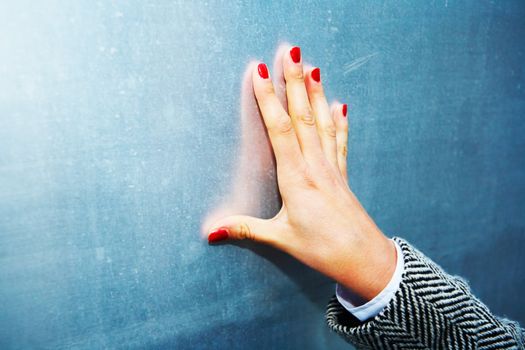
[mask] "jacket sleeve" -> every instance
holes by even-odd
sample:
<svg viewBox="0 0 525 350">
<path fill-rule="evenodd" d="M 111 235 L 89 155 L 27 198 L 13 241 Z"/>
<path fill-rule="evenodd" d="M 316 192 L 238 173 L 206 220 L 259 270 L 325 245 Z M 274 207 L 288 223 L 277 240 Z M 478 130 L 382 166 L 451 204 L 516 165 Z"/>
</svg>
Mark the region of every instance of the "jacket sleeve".
<svg viewBox="0 0 525 350">
<path fill-rule="evenodd" d="M 335 296 L 329 302 L 326 313 L 326 319 L 329 327 L 359 349 L 525 349 L 525 331 L 515 322 L 492 315 L 486 306 L 472 294 L 466 282 L 459 277 L 448 275 L 435 263 L 402 239 L 395 237 L 394 240 L 400 245 L 404 258 L 404 270 L 401 283 L 395 295 L 386 307 L 375 317 L 363 323 L 356 319 L 340 304 Z"/>
</svg>

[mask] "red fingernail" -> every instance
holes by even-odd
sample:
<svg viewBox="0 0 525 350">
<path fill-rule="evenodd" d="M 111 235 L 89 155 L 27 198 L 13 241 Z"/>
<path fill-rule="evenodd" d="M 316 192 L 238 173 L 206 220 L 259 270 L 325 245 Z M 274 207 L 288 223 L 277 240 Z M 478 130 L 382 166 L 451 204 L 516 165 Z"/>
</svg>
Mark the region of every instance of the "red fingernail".
<svg viewBox="0 0 525 350">
<path fill-rule="evenodd" d="M 343 104 L 342 107 L 342 112 L 344 117 L 348 116 L 347 115 L 347 104 Z"/>
<path fill-rule="evenodd" d="M 290 55 L 294 63 L 299 63 L 301 59 L 301 52 L 300 47 L 293 47 L 290 51 Z"/>
<path fill-rule="evenodd" d="M 320 82 L 320 69 L 318 68 L 316 68 L 311 71 L 311 76 L 316 82 Z"/>
<path fill-rule="evenodd" d="M 210 233 L 208 237 L 208 241 L 209 243 L 213 243 L 224 240 L 228 238 L 228 232 L 226 229 L 220 228 L 222 229 L 218 229 Z"/>
<path fill-rule="evenodd" d="M 268 69 L 266 65 L 267 64 L 261 63 L 258 66 L 258 72 L 261 78 L 266 79 L 269 77 L 268 70 Z"/>
</svg>

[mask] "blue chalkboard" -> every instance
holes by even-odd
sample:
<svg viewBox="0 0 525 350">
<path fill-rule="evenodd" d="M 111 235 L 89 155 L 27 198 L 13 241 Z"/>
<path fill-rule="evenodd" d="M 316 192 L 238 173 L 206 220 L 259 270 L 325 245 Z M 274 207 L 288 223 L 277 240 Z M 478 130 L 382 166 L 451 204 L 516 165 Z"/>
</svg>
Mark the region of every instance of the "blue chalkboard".
<svg viewBox="0 0 525 350">
<path fill-rule="evenodd" d="M 208 214 L 231 199 L 228 192 L 241 142 L 240 104 L 244 68 L 254 58 L 271 63 L 278 44 L 285 41 L 301 46 L 304 59 L 320 67 L 328 96 L 350 104 L 349 174 L 352 188 L 385 233 L 404 237 L 450 271 L 468 278 L 475 293 L 496 313 L 525 323 L 525 136 L 525 3 L 521 1 L 307 1 L 303 2 L 235 1 L 48 1 L 1 1 L 0 6 L 0 349 L 100 349 L 104 348 L 205 349 L 336 349 L 348 346 L 324 326 L 324 307 L 334 290 L 334 283 L 275 250 L 248 243 L 211 247 L 200 237 L 201 226 Z M 253 203 L 264 216 L 273 214 L 276 194 L 268 187 L 268 202 Z"/>
</svg>

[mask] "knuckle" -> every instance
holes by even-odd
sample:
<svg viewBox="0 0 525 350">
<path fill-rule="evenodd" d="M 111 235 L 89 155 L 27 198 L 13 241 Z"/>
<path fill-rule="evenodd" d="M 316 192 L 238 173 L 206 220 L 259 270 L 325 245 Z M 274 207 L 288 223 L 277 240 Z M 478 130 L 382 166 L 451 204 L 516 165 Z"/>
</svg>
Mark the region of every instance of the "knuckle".
<svg viewBox="0 0 525 350">
<path fill-rule="evenodd" d="M 262 93 L 266 95 L 272 95 L 276 92 L 275 91 L 273 84 L 269 82 L 270 83 L 264 84 L 264 85 L 262 89 Z"/>
<path fill-rule="evenodd" d="M 307 189 L 317 189 L 317 183 L 315 180 L 314 176 L 309 167 L 305 167 L 301 172 L 301 179 L 304 185 Z"/>
<path fill-rule="evenodd" d="M 306 110 L 301 112 L 300 112 L 297 114 L 296 119 L 300 120 L 303 123 L 308 126 L 315 126 L 315 117 L 311 110 L 309 109 Z"/>
<path fill-rule="evenodd" d="M 239 231 L 239 239 L 253 239 L 254 237 L 252 232 L 250 229 L 250 228 L 247 223 L 241 223 L 239 226 L 238 233 Z"/>
<path fill-rule="evenodd" d="M 289 79 L 294 80 L 304 81 L 304 77 L 303 70 L 298 68 L 294 67 L 294 69 L 291 69 L 288 73 L 287 75 Z"/>
<path fill-rule="evenodd" d="M 312 177 L 308 176 L 304 176 L 303 180 L 304 180 L 305 187 L 309 189 L 317 189 L 317 184 Z"/>
<path fill-rule="evenodd" d="M 277 116 L 275 123 L 271 129 L 275 132 L 279 134 L 288 135 L 292 133 L 293 131 L 293 126 L 290 119 L 287 115 L 282 115 L 278 117 Z"/>
<path fill-rule="evenodd" d="M 336 137 L 336 130 L 335 126 L 331 123 L 322 127 L 322 131 L 324 134 L 325 135 L 332 139 Z"/>
<path fill-rule="evenodd" d="M 347 145 L 343 144 L 341 147 L 341 154 L 344 155 L 342 156 L 346 158 L 348 151 Z"/>
</svg>

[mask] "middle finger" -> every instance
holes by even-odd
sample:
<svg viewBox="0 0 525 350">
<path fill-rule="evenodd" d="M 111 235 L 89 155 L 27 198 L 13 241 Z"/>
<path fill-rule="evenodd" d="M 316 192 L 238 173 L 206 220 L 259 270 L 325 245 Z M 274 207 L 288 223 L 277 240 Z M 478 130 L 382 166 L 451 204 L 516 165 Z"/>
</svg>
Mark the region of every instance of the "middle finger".
<svg viewBox="0 0 525 350">
<path fill-rule="evenodd" d="M 288 111 L 291 118 L 304 158 L 311 161 L 316 161 L 323 156 L 319 138 L 317 131 L 315 116 L 310 105 L 304 81 L 303 67 L 301 58 L 300 47 L 293 47 L 284 53 L 283 62 L 284 75 L 286 82 L 286 89 L 288 105 Z"/>
</svg>

